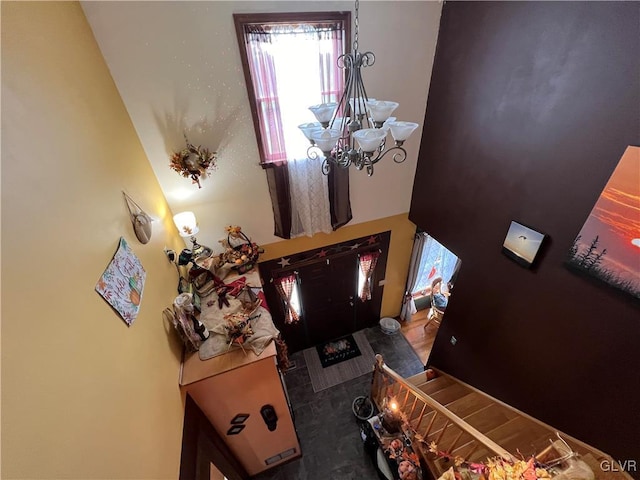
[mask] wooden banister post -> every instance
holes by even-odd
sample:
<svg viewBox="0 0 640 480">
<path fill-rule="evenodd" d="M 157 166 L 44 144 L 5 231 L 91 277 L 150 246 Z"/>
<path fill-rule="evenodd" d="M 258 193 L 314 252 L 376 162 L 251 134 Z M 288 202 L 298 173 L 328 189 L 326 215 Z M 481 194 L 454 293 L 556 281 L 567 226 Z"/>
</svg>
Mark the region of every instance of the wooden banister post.
<svg viewBox="0 0 640 480">
<path fill-rule="evenodd" d="M 381 354 L 377 354 L 375 355 L 376 363 L 376 367 L 380 369 L 382 369 L 384 362 L 383 358 Z"/>
</svg>

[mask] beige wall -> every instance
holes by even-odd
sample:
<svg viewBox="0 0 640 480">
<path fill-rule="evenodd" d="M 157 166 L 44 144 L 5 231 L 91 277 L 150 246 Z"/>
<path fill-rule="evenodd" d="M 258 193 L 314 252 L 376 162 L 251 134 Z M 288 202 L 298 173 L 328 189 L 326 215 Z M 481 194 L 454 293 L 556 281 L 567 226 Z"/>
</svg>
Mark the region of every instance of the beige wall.
<svg viewBox="0 0 640 480">
<path fill-rule="evenodd" d="M 317 234 L 312 237 L 303 237 L 264 245 L 265 252 L 261 257 L 261 261 L 269 260 L 296 253 L 346 241 L 371 234 L 387 231 L 391 231 L 391 235 L 384 290 L 381 311 L 381 316 L 396 316 L 400 314 L 402 300 L 405 288 L 416 226 L 408 220 L 408 214 L 402 214 L 354 225 L 348 225 L 330 234 Z"/>
<path fill-rule="evenodd" d="M 176 272 L 163 255 L 163 247 L 182 248 L 165 200 L 79 5 L 71 2 L 2 2 L 2 478 L 175 479 L 178 475 L 183 409 L 178 387 L 179 349 L 175 339 L 166 333 L 160 314 L 175 296 Z M 139 317 L 129 328 L 93 289 L 115 251 L 120 235 L 125 237 L 148 272 Z M 143 246 L 135 239 L 121 191 L 126 190 L 155 220 L 152 242 Z"/>
</svg>

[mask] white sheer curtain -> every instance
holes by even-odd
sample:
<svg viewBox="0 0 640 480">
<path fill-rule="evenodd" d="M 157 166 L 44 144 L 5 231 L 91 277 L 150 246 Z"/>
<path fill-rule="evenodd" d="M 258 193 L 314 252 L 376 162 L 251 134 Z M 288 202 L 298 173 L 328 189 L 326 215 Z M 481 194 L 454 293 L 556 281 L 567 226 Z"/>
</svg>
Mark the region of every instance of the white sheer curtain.
<svg viewBox="0 0 640 480">
<path fill-rule="evenodd" d="M 288 164 L 292 216 L 291 237 L 311 236 L 317 232 L 332 233 L 330 206 L 327 183 L 327 176 L 323 175 L 316 162 L 304 160 L 290 160 Z"/>
<path fill-rule="evenodd" d="M 410 321 L 413 314 L 417 312 L 414 300 L 412 296 L 412 292 L 419 279 L 419 274 L 420 272 L 425 243 L 427 242 L 428 236 L 424 233 L 417 233 L 414 242 L 408 276 L 406 289 L 400 316 L 403 321 Z"/>
</svg>

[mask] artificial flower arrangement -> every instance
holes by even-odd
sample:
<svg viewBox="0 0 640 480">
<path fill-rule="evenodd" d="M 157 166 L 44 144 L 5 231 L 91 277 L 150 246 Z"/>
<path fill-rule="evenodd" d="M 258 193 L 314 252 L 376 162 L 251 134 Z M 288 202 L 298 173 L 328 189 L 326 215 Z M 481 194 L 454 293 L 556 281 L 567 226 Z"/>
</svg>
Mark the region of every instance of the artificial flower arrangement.
<svg viewBox="0 0 640 480">
<path fill-rule="evenodd" d="M 537 480 L 550 479 L 551 476 L 548 471 L 538 466 L 537 468 L 533 458 L 527 461 L 522 460 L 510 461 L 499 458 L 491 458 L 482 463 L 478 462 L 467 462 L 460 456 L 453 457 L 445 452 L 439 451 L 435 442 L 430 442 L 429 451 L 439 457 L 453 460 L 454 464 L 451 468 L 442 475 L 439 480 Z"/>
<path fill-rule="evenodd" d="M 430 442 L 429 451 L 439 457 L 453 461 L 454 465 L 441 476 L 439 480 L 551 480 L 555 478 L 570 478 L 574 480 L 594 480 L 594 473 L 585 462 L 577 458 L 578 456 L 558 434 L 561 444 L 564 444 L 563 455 L 549 463 L 543 463 L 535 456 L 528 459 L 508 460 L 499 457 L 489 458 L 483 462 L 468 462 L 461 457 L 452 455 L 439 450 L 435 442 Z"/>
<path fill-rule="evenodd" d="M 385 449 L 390 459 L 395 460 L 398 466 L 398 474 L 401 480 L 416 480 L 421 477 L 420 463 L 417 454 L 414 452 L 406 449 L 403 442 L 400 438 L 394 438 L 386 445 Z"/>
<path fill-rule="evenodd" d="M 407 428 L 408 424 L 404 413 L 400 411 L 399 406 L 394 397 L 383 399 L 383 404 L 380 412 L 378 416 L 383 429 L 393 437 L 383 439 L 384 449 L 390 459 L 395 460 L 398 468 L 398 475 L 401 480 L 419 480 L 422 476 L 419 458 L 410 446 L 411 442 L 407 436 Z"/>
<path fill-rule="evenodd" d="M 206 177 L 210 172 L 216 168 L 217 152 L 199 146 L 195 146 L 188 141 L 185 135 L 186 147 L 179 152 L 171 154 L 170 168 L 186 178 L 191 178 L 193 184 L 197 184 L 201 189 L 200 176 Z"/>
<path fill-rule="evenodd" d="M 229 342 L 229 348 L 233 344 L 240 346 L 244 350 L 244 345 L 246 342 L 254 333 L 250 323 L 251 318 L 246 313 L 238 312 L 237 312 L 224 315 L 224 320 L 226 321 L 225 328 Z"/>
</svg>

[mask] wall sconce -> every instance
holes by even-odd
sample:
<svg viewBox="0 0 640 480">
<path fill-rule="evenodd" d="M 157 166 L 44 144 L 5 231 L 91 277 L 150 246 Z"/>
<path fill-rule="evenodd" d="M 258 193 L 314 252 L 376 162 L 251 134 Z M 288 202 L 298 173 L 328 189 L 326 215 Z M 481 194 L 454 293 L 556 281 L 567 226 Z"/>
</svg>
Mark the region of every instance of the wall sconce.
<svg viewBox="0 0 640 480">
<path fill-rule="evenodd" d="M 199 231 L 195 215 L 192 211 L 186 211 L 174 215 L 173 219 L 181 237 L 189 237 L 193 244 L 191 250 L 189 259 L 184 258 L 185 251 L 182 252 L 179 258 L 179 263 L 186 261 L 186 263 L 180 263 L 184 265 L 193 260 L 198 256 L 211 254 L 211 250 L 198 244 L 195 236 Z"/>
</svg>

